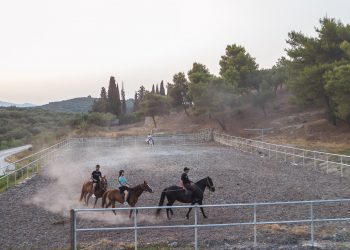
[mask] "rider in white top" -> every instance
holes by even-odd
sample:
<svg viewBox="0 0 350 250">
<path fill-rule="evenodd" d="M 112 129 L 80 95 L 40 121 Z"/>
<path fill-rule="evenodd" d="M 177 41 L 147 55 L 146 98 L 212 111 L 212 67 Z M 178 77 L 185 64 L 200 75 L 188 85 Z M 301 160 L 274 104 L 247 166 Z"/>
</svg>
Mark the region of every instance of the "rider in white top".
<svg viewBox="0 0 350 250">
<path fill-rule="evenodd" d="M 151 134 L 148 134 L 147 139 L 148 140 L 146 140 L 149 145 L 152 141 L 152 145 L 153 143 L 153 139 Z"/>
</svg>

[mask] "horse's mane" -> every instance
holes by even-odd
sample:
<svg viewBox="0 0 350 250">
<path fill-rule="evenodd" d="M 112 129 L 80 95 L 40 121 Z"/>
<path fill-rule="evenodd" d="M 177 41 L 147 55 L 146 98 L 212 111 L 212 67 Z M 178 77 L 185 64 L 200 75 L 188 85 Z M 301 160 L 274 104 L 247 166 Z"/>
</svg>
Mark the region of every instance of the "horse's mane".
<svg viewBox="0 0 350 250">
<path fill-rule="evenodd" d="M 142 184 L 141 184 L 134 186 L 129 188 L 129 189 L 134 190 L 141 188 Z"/>
<path fill-rule="evenodd" d="M 196 183 L 197 184 L 201 182 L 206 181 L 208 179 L 212 179 L 208 176 L 206 177 L 201 179 L 194 183 Z"/>
</svg>

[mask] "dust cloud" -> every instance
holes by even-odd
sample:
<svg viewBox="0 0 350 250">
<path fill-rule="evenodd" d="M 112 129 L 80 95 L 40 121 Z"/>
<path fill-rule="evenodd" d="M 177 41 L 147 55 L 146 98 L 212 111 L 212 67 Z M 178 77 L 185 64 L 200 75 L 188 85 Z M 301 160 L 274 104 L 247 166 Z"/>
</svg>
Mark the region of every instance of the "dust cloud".
<svg viewBox="0 0 350 250">
<path fill-rule="evenodd" d="M 132 146 L 130 147 L 92 147 L 67 149 L 57 156 L 56 160 L 44 167 L 41 175 L 48 180 L 48 185 L 40 188 L 32 197 L 28 202 L 43 208 L 48 211 L 59 214 L 65 217 L 69 217 L 69 211 L 74 208 L 87 208 L 84 203 L 79 201 L 81 190 L 83 183 L 89 180 L 92 172 L 97 164 L 101 165 L 101 173 L 107 177 L 108 185 L 108 189 L 113 189 L 118 187 L 117 182 L 118 173 L 120 169 L 124 169 L 130 175 L 137 172 L 134 165 L 138 165 L 145 171 L 152 168 L 154 159 L 148 154 L 152 147 Z M 114 224 L 117 223 L 126 223 L 131 221 L 128 218 L 129 209 L 125 211 L 117 211 L 116 217 L 111 211 L 101 212 L 87 212 L 79 213 L 79 218 L 101 221 Z M 154 220 L 153 216 L 143 216 L 138 216 L 139 221 L 150 221 Z M 89 208 L 92 208 L 95 200 L 94 198 L 90 198 L 89 203 Z M 102 199 L 100 198 L 97 203 L 96 208 L 101 208 Z M 137 183 L 130 183 L 133 185 L 137 185 L 143 182 L 143 179 L 138 178 Z M 118 203 L 115 207 L 125 207 Z"/>
</svg>

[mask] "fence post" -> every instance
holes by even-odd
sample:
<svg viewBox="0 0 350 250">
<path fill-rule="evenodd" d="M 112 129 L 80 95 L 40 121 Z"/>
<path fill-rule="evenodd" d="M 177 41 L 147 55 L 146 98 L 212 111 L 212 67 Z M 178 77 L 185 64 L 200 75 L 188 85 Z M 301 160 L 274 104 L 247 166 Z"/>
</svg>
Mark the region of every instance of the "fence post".
<svg viewBox="0 0 350 250">
<path fill-rule="evenodd" d="M 77 249 L 76 238 L 76 214 L 74 210 L 75 209 L 71 209 L 70 213 L 71 223 L 71 248 L 72 250 L 76 250 Z"/>
<path fill-rule="evenodd" d="M 198 248 L 198 244 L 197 231 L 197 218 L 198 220 L 197 215 L 197 210 L 198 206 L 196 204 L 195 207 L 195 218 L 194 216 L 195 224 L 195 250 L 199 249 Z"/>
<path fill-rule="evenodd" d="M 8 190 L 9 186 L 9 175 L 7 175 L 7 179 L 6 190 Z"/>
<path fill-rule="evenodd" d="M 256 230 L 257 232 L 256 223 L 256 204 L 254 204 L 254 218 L 253 216 L 254 222 L 254 247 L 257 247 L 257 235 Z"/>
<path fill-rule="evenodd" d="M 16 187 L 16 181 L 17 175 L 17 171 L 15 169 L 15 180 L 14 184 Z"/>
<path fill-rule="evenodd" d="M 311 201 L 310 205 L 310 209 L 311 225 L 311 244 L 313 248 L 314 246 L 314 220 L 313 222 L 314 218 L 313 208 L 313 204 Z"/>
<path fill-rule="evenodd" d="M 135 250 L 137 250 L 137 239 L 138 241 L 137 236 L 137 232 L 138 234 L 137 229 L 137 209 L 134 208 L 134 246 Z"/>
<path fill-rule="evenodd" d="M 329 157 L 327 153 L 326 169 L 326 173 L 328 174 L 329 168 Z"/>
</svg>

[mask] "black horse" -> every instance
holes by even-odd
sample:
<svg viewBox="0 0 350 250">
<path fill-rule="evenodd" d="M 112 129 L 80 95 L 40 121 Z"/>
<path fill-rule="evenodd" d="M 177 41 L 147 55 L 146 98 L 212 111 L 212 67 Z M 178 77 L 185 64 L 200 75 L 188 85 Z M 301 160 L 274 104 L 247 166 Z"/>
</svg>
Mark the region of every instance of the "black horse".
<svg viewBox="0 0 350 250">
<path fill-rule="evenodd" d="M 202 202 L 203 198 L 198 200 L 199 199 L 194 198 L 192 194 L 192 191 L 183 189 L 182 187 L 176 186 L 170 186 L 162 191 L 161 197 L 160 199 L 159 206 L 163 206 L 164 201 L 165 197 L 166 197 L 168 201 L 167 206 L 172 206 L 176 200 L 177 201 L 184 203 L 191 203 L 192 206 L 196 203 L 197 203 L 202 206 Z M 204 194 L 205 188 L 208 187 L 208 188 L 211 192 L 215 192 L 215 188 L 213 184 L 212 180 L 209 176 L 205 178 L 204 178 L 197 182 L 195 184 L 200 191 Z M 167 216 L 168 219 L 170 219 L 169 212 L 173 215 L 173 212 L 171 208 L 166 208 Z M 189 214 L 193 208 L 189 208 L 185 218 L 189 219 Z M 202 207 L 200 207 L 202 213 L 204 218 L 207 218 Z M 156 215 L 160 215 L 161 208 L 160 208 L 156 210 Z"/>
</svg>

